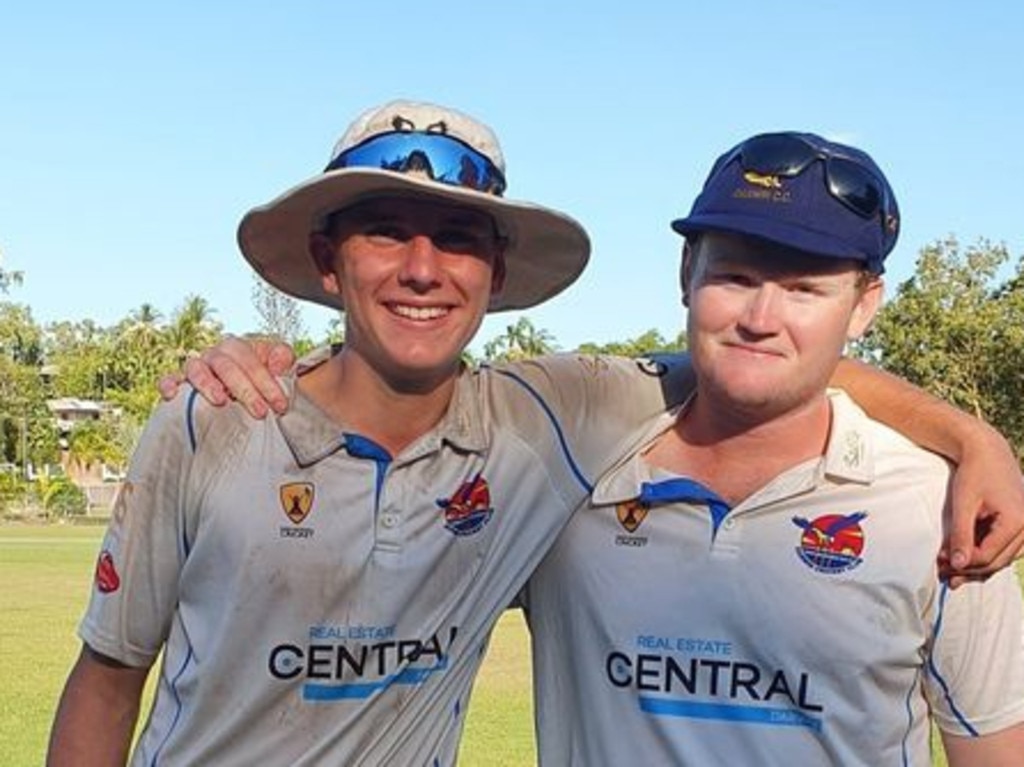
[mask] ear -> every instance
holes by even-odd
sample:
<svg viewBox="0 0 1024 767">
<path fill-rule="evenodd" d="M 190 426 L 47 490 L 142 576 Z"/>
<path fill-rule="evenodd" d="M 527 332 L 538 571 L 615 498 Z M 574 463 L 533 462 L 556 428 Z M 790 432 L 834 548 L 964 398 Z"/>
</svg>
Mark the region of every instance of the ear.
<svg viewBox="0 0 1024 767">
<path fill-rule="evenodd" d="M 884 293 L 884 284 L 881 278 L 874 276 L 868 278 L 867 285 L 860 289 L 860 295 L 853 309 L 847 331 L 847 340 L 854 340 L 860 338 L 870 327 L 880 307 Z"/>
<path fill-rule="evenodd" d="M 690 290 L 692 283 L 692 277 L 694 261 L 694 254 L 689 242 L 684 242 L 681 259 L 680 270 L 680 283 L 682 294 L 682 302 L 683 306 L 689 308 L 690 298 Z"/>
<path fill-rule="evenodd" d="M 340 294 L 341 290 L 339 279 L 334 267 L 335 255 L 334 244 L 330 238 L 321 233 L 313 233 L 309 235 L 308 249 L 317 269 L 321 275 L 322 285 L 325 291 L 336 295 Z"/>
</svg>

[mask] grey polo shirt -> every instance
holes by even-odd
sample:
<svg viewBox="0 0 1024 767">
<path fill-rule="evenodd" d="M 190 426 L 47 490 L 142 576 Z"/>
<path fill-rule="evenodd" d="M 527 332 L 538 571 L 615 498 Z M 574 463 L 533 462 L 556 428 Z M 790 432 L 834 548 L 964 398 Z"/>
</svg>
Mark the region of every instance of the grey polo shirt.
<svg viewBox="0 0 1024 767">
<path fill-rule="evenodd" d="M 492 628 L 601 472 L 627 450 L 623 438 L 664 406 L 663 386 L 679 387 L 669 365 L 567 355 L 461 375 L 449 410 L 438 425 L 396 457 L 331 421 L 300 393 L 286 416 L 252 421 L 237 405 L 215 410 L 190 392 L 159 408 L 143 435 L 102 547 L 93 594 L 79 634 L 93 649 L 130 665 L 147 666 L 164 652 L 153 710 L 133 756 L 134 765 L 452 765 L 471 688 Z"/>
</svg>

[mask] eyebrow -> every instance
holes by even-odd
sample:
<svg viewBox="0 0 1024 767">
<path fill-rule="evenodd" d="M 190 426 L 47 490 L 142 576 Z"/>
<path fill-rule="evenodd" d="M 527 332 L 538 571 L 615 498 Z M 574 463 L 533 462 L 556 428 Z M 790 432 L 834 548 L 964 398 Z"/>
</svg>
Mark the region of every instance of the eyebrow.
<svg viewBox="0 0 1024 767">
<path fill-rule="evenodd" d="M 467 214 L 463 213 L 454 213 L 440 219 L 442 223 L 449 226 L 472 227 L 479 227 L 485 229 L 492 229 L 493 221 L 488 214 L 478 213 Z"/>
</svg>

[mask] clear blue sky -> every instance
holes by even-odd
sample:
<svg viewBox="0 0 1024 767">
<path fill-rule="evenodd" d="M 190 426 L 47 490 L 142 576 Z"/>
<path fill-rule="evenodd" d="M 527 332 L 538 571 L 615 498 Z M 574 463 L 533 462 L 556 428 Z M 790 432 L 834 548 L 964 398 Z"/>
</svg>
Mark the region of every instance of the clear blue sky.
<svg viewBox="0 0 1024 767">
<path fill-rule="evenodd" d="M 251 302 L 252 276 L 235 245 L 235 227 L 242 213 L 321 169 L 335 140 L 358 111 L 398 96 L 449 103 L 482 118 L 498 131 L 509 163 L 509 195 L 559 207 L 579 218 L 590 230 L 595 248 L 588 271 L 570 291 L 528 315 L 564 347 L 631 338 L 652 327 L 673 338 L 683 321 L 676 279 L 679 244 L 667 221 L 686 212 L 715 156 L 756 131 L 792 128 L 817 132 L 865 147 L 885 169 L 898 195 L 904 219 L 903 237 L 890 260 L 890 285 L 910 275 L 919 248 L 952 233 L 966 245 L 981 237 L 1008 244 L 1015 258 L 1024 252 L 1024 63 L 1020 55 L 1024 12 L 1018 3 L 886 2 L 550 2 L 303 2 L 183 2 L 174 3 L 80 2 L 20 3 L 5 10 L 0 31 L 0 246 L 4 268 L 24 271 L 25 283 L 7 298 L 29 305 L 37 322 L 89 318 L 108 326 L 146 302 L 168 315 L 192 292 L 206 296 L 229 331 L 246 332 L 259 323 Z M 304 316 L 308 332 L 320 336 L 332 315 L 313 307 Z M 493 337 L 518 315 L 497 315 L 487 320 L 479 340 Z"/>
</svg>

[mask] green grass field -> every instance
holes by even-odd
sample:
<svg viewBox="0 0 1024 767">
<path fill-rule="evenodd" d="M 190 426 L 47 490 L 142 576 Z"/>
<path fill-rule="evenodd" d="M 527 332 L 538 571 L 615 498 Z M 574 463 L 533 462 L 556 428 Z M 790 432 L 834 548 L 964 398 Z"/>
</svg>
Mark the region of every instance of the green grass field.
<svg viewBox="0 0 1024 767">
<path fill-rule="evenodd" d="M 0 616 L 0 741 L 3 751 L 2 763 L 8 767 L 31 767 L 42 764 L 54 708 L 68 670 L 79 649 L 74 629 L 88 597 L 94 559 L 102 532 L 100 527 L 0 525 Z M 465 767 L 526 767 L 534 764 L 528 637 L 518 612 L 508 612 L 499 623 L 471 704 L 459 763 Z M 1024 582 L 1024 565 L 1017 568 Z M 935 764 L 946 765 L 941 756 Z"/>
<path fill-rule="evenodd" d="M 36 767 L 43 762 L 50 725 L 63 682 L 80 646 L 74 631 L 89 595 L 95 558 L 103 527 L 0 525 L 0 652 L 0 763 L 6 767 Z M 473 695 L 459 764 L 469 767 L 525 767 L 535 764 L 533 742 L 528 636 L 518 611 L 505 614 L 492 638 L 490 653 Z"/>
</svg>

